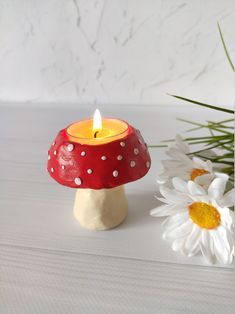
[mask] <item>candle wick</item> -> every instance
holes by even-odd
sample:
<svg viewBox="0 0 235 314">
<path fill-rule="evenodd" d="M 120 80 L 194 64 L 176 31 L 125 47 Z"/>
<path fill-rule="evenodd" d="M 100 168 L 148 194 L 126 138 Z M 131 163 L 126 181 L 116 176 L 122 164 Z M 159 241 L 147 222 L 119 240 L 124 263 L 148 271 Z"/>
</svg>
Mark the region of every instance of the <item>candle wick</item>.
<svg viewBox="0 0 235 314">
<path fill-rule="evenodd" d="M 94 134 L 94 138 L 97 138 L 97 136 L 99 132 L 100 131 L 96 131 Z"/>
</svg>

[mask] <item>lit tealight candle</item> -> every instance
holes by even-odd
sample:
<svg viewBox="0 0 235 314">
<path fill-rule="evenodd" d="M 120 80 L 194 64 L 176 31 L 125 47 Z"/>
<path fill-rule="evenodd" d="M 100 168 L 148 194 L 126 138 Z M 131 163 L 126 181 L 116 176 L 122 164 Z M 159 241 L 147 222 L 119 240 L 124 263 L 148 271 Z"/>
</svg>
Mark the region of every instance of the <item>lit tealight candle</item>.
<svg viewBox="0 0 235 314">
<path fill-rule="evenodd" d="M 100 112 L 99 109 L 96 109 L 94 113 L 93 120 L 93 128 L 92 126 L 93 130 L 94 138 L 100 137 L 101 135 L 101 131 L 103 130 L 102 123 L 102 117 Z"/>
<path fill-rule="evenodd" d="M 116 140 L 120 138 L 125 137 L 126 133 L 128 130 L 128 125 L 126 122 L 116 119 L 108 118 L 102 119 L 100 112 L 97 108 L 94 114 L 93 119 L 83 120 L 77 122 L 71 125 L 67 129 L 67 133 L 73 141 L 84 144 L 97 145 L 107 143 Z"/>
<path fill-rule="evenodd" d="M 102 118 L 99 110 L 95 110 L 93 119 L 82 120 L 74 123 L 59 132 L 48 153 L 48 171 L 53 178 L 61 184 L 73 188 L 77 188 L 77 192 L 74 207 L 74 215 L 81 225 L 88 229 L 99 230 L 103 230 L 112 228 L 120 224 L 125 218 L 127 214 L 127 202 L 124 190 L 124 184 L 138 179 L 144 176 L 148 171 L 150 167 L 150 157 L 145 143 L 139 131 L 127 123 L 121 120 L 109 118 Z"/>
</svg>

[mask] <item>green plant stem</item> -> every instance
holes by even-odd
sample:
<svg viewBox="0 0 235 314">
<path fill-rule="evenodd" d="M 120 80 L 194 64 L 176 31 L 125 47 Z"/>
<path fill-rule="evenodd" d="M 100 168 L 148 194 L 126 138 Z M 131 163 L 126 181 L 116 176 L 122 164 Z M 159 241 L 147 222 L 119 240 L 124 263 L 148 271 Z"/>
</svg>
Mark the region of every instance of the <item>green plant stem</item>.
<svg viewBox="0 0 235 314">
<path fill-rule="evenodd" d="M 196 104 L 200 106 L 206 107 L 212 109 L 220 111 L 231 114 L 234 114 L 235 112 L 234 110 L 223 108 L 212 105 L 207 104 L 197 101 L 193 100 L 183 97 L 177 95 L 169 94 L 167 94 L 178 99 L 191 103 Z"/>
<path fill-rule="evenodd" d="M 228 52 L 223 36 L 219 23 L 217 23 L 218 28 L 220 36 L 223 46 L 225 53 L 227 57 L 227 59 L 233 71 L 234 72 L 235 72 L 235 68 Z"/>
</svg>

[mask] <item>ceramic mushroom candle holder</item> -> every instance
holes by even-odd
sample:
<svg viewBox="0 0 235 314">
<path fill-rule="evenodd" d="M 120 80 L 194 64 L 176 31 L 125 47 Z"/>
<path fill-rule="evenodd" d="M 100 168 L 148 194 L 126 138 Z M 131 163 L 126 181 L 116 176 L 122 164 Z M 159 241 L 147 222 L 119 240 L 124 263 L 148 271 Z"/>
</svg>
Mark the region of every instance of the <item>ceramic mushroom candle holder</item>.
<svg viewBox="0 0 235 314">
<path fill-rule="evenodd" d="M 59 132 L 48 153 L 48 164 L 47 169 L 52 178 L 62 185 L 77 189 L 74 207 L 74 215 L 83 227 L 94 230 L 103 230 L 113 228 L 121 223 L 126 218 L 128 206 L 124 188 L 124 184 L 138 179 L 142 177 L 148 172 L 151 162 L 147 147 L 139 131 L 122 120 L 112 119 L 106 118 L 102 119 L 98 110 L 96 110 L 93 119 L 78 121 Z"/>
</svg>

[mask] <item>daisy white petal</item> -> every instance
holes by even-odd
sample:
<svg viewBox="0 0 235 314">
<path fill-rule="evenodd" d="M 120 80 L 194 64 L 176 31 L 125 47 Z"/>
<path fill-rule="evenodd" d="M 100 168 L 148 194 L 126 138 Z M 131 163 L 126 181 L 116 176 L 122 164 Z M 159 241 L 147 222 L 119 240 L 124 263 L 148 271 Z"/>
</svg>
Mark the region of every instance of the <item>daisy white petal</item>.
<svg viewBox="0 0 235 314">
<path fill-rule="evenodd" d="M 168 156 L 173 158 L 177 160 L 178 161 L 182 162 L 182 161 L 187 163 L 192 164 L 192 162 L 190 158 L 186 155 L 180 151 L 176 148 L 175 147 L 171 147 L 166 153 Z"/>
<path fill-rule="evenodd" d="M 217 228 L 214 232 L 214 234 L 218 234 L 218 238 L 222 239 L 221 240 L 221 241 L 225 247 L 226 249 L 230 251 L 231 247 L 231 243 L 228 241 L 227 232 L 225 228 L 221 226 L 222 227 Z"/>
<path fill-rule="evenodd" d="M 209 160 L 206 161 L 206 165 L 205 169 L 206 169 L 210 172 L 212 172 L 213 168 L 213 165 L 211 161 Z"/>
<path fill-rule="evenodd" d="M 187 221 L 178 227 L 168 232 L 169 231 L 165 231 L 163 234 L 163 238 L 167 239 L 171 239 L 183 237 L 187 236 L 191 231 L 193 227 L 193 225 L 191 221 Z"/>
<path fill-rule="evenodd" d="M 220 206 L 227 207 L 231 207 L 235 205 L 235 188 L 233 188 L 224 195 L 219 202 L 220 204 Z"/>
<path fill-rule="evenodd" d="M 166 172 L 170 170 L 172 171 L 170 172 L 175 172 L 179 170 L 181 170 L 182 166 L 182 162 L 177 160 L 163 160 L 162 163 L 163 167 L 164 167 Z M 189 165 L 184 165 L 184 168 L 190 169 L 192 167 Z"/>
<path fill-rule="evenodd" d="M 215 262 L 214 253 L 213 255 L 212 246 L 211 240 L 212 241 L 208 230 L 202 230 L 201 245 L 201 250 L 202 254 L 206 259 L 209 263 L 210 264 L 214 264 Z"/>
<path fill-rule="evenodd" d="M 235 251 L 235 240 L 231 233 L 227 232 L 227 237 L 229 244 L 232 249 L 231 249 L 228 263 L 230 264 L 232 263 Z"/>
<path fill-rule="evenodd" d="M 175 239 L 172 244 L 172 250 L 178 252 L 176 251 L 181 251 L 181 253 L 184 246 L 185 239 L 183 238 L 177 238 L 179 239 Z"/>
<path fill-rule="evenodd" d="M 200 241 L 201 231 L 196 225 L 194 225 L 192 230 L 188 237 L 187 238 L 185 242 L 185 250 L 188 252 L 187 255 L 191 253 L 195 250 L 196 247 L 198 247 Z"/>
<path fill-rule="evenodd" d="M 155 209 L 150 213 L 154 216 L 170 216 L 164 221 L 162 225 L 164 229 L 163 238 L 171 240 L 173 249 L 187 256 L 192 256 L 196 254 L 200 251 L 210 264 L 217 261 L 224 264 L 228 264 L 233 261 L 235 253 L 235 234 L 232 233 L 235 226 L 235 220 L 234 213 L 229 208 L 223 205 L 230 205 L 232 198 L 232 192 L 223 195 L 228 176 L 221 176 L 215 178 L 209 186 L 209 188 L 204 188 L 193 181 L 189 181 L 187 184 L 181 179 L 175 177 L 172 181 L 172 189 L 165 186 L 160 186 L 160 191 L 163 196 L 160 200 L 166 203 L 159 208 Z"/>
<path fill-rule="evenodd" d="M 223 196 L 225 189 L 227 181 L 227 177 L 220 178 L 216 177 L 211 183 L 208 189 L 208 195 L 212 198 L 216 199 L 216 200 L 221 198 Z"/>
<path fill-rule="evenodd" d="M 230 247 L 229 243 L 227 239 L 226 230 L 222 227 L 218 228 L 216 229 L 218 230 L 212 230 L 211 232 L 214 243 L 215 254 L 218 260 L 224 264 L 226 264 L 229 262 L 230 258 Z"/>
<path fill-rule="evenodd" d="M 173 229 L 184 223 L 188 220 L 188 213 L 186 210 L 185 212 L 179 213 L 176 214 L 167 218 L 162 224 L 163 227 L 168 231 Z"/>
<path fill-rule="evenodd" d="M 177 160 L 181 160 L 182 154 L 183 156 L 182 152 L 181 152 L 175 147 L 168 147 L 170 148 L 166 151 L 166 155 L 168 155 L 168 156 L 173 158 Z"/>
<path fill-rule="evenodd" d="M 198 165 L 198 168 L 203 169 L 205 169 L 207 165 L 205 161 L 197 157 L 193 157 L 192 160 L 196 165 L 196 168 Z"/>
<path fill-rule="evenodd" d="M 175 190 L 172 190 L 164 186 L 160 186 L 160 191 L 163 196 L 171 203 L 176 203 L 181 202 L 184 200 L 186 201 L 188 198 L 186 194 L 184 195 L 183 195 L 179 193 Z"/>
<path fill-rule="evenodd" d="M 214 174 L 212 173 L 209 173 L 205 174 L 198 176 L 194 179 L 194 182 L 205 188 L 209 188 L 208 187 L 213 179 L 214 178 Z"/>
<path fill-rule="evenodd" d="M 185 204 L 166 204 L 168 205 L 163 205 L 153 209 L 150 211 L 150 215 L 154 217 L 162 217 L 171 216 L 176 214 L 180 212 L 184 212 L 187 211 L 187 208 Z"/>
<path fill-rule="evenodd" d="M 235 219 L 234 218 L 234 212 L 233 212 L 228 208 L 224 208 L 221 210 L 220 208 L 219 210 L 222 220 L 222 225 L 230 230 L 232 229 Z"/>
<path fill-rule="evenodd" d="M 203 169 L 207 171 L 212 172 L 213 168 L 213 165 L 211 161 L 209 160 L 207 160 L 205 161 L 197 157 L 193 157 L 192 160 L 194 162 L 195 168 Z"/>
<path fill-rule="evenodd" d="M 160 206 L 151 210 L 150 213 L 151 216 L 156 217 L 162 217 L 170 215 L 172 212 L 172 207 L 174 206 L 168 205 L 164 205 Z"/>
<path fill-rule="evenodd" d="M 213 174 L 213 164 L 209 161 L 205 161 L 197 157 L 190 158 L 188 155 L 190 151 L 189 148 L 189 144 L 185 143 L 180 135 L 176 135 L 175 142 L 173 145 L 170 145 L 166 153 L 171 159 L 161 161 L 163 165 L 164 170 L 160 178 L 157 180 L 159 184 L 169 184 L 169 181 L 174 177 L 179 177 L 185 180 L 189 180 L 190 179 L 194 180 L 198 177 L 206 173 Z M 209 182 L 206 187 L 208 187 Z"/>
<path fill-rule="evenodd" d="M 168 176 L 164 174 L 161 174 L 157 176 L 156 180 L 158 184 L 163 184 L 167 182 L 168 178 Z"/>
<path fill-rule="evenodd" d="M 176 177 L 175 176 L 172 180 L 172 183 L 175 189 L 182 192 L 187 192 L 187 184 L 183 179 Z"/>
<path fill-rule="evenodd" d="M 231 233 L 226 230 L 226 234 L 227 240 L 229 244 L 230 251 L 232 252 L 234 247 L 235 247 L 235 240 L 232 234 L 233 233 Z"/>
<path fill-rule="evenodd" d="M 195 196 L 193 197 L 195 202 L 208 203 L 210 203 L 210 198 L 206 195 L 202 195 L 204 196 Z"/>
<path fill-rule="evenodd" d="M 155 196 L 156 199 L 166 204 L 169 204 L 169 200 L 168 202 L 167 199 L 161 197 Z"/>
<path fill-rule="evenodd" d="M 215 257 L 220 264 L 228 264 L 230 260 L 230 256 L 227 251 L 226 253 L 225 251 L 225 254 L 221 253 L 221 250 L 220 252 L 216 244 L 215 243 L 214 239 L 211 241 L 214 241 L 214 251 Z"/>
<path fill-rule="evenodd" d="M 215 175 L 216 173 L 216 177 L 220 178 L 227 182 L 229 178 L 230 177 L 226 174 L 221 172 L 216 172 Z"/>
<path fill-rule="evenodd" d="M 197 255 L 200 251 L 201 247 L 200 249 L 200 242 L 197 242 L 195 246 L 194 244 L 194 247 L 190 249 L 187 255 L 189 257 L 191 257 Z"/>
<path fill-rule="evenodd" d="M 187 187 L 188 185 L 188 189 L 191 195 L 193 196 L 202 195 L 206 195 L 206 191 L 199 185 L 193 181 L 189 181 Z"/>
<path fill-rule="evenodd" d="M 175 138 L 176 144 L 178 148 L 186 154 L 190 152 L 189 147 L 183 140 L 183 139 L 178 133 Z"/>
</svg>

